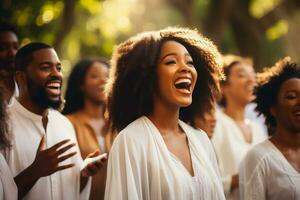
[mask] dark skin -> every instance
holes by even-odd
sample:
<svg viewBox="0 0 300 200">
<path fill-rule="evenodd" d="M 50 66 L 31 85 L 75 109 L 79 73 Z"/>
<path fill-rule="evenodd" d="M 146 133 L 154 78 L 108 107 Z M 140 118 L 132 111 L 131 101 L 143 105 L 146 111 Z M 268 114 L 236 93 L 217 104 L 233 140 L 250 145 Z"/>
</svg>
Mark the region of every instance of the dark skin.
<svg viewBox="0 0 300 200">
<path fill-rule="evenodd" d="M 189 105 L 192 101 L 192 93 L 197 77 L 197 73 L 192 63 L 192 59 L 185 48 L 185 47 L 178 43 L 173 41 L 167 41 L 162 47 L 157 71 L 158 75 L 158 91 L 154 98 L 154 107 L 152 112 L 148 117 L 158 129 L 168 149 L 183 165 L 191 176 L 194 176 L 194 173 L 188 140 L 186 135 L 178 124 L 180 107 Z M 177 89 L 174 85 L 178 80 L 185 80 L 180 77 L 190 77 L 191 83 L 190 91 L 182 91 Z"/>
<path fill-rule="evenodd" d="M 270 140 L 279 150 L 284 156 L 294 169 L 300 173 L 300 78 L 293 78 L 284 82 L 281 86 L 277 97 L 277 101 L 275 105 L 271 107 L 271 114 L 275 117 L 277 125 L 276 124 L 275 133 Z"/>
<path fill-rule="evenodd" d="M 7 31 L 5 32 L 0 32 L 0 69 L 1 73 L 5 73 L 6 74 L 3 80 L 3 84 L 5 85 L 4 90 L 4 96 L 6 101 L 7 101 L 13 96 L 15 87 L 14 78 L 12 71 L 14 67 L 14 60 L 17 50 L 19 46 L 19 42 L 17 36 L 14 32 Z"/>
<path fill-rule="evenodd" d="M 56 79 L 56 84 L 63 83 L 58 80 L 62 80 L 61 65 L 54 49 L 47 48 L 38 50 L 32 53 L 32 60 L 27 67 L 26 72 L 18 71 L 16 75 L 16 78 L 20 86 L 20 94 L 18 100 L 25 108 L 34 113 L 43 116 L 43 120 L 42 121 L 45 132 L 48 123 L 47 112 L 48 108 L 44 108 L 33 102 L 28 91 L 27 83 L 28 75 L 36 84 L 47 85 L 47 81 Z M 76 145 L 68 140 L 64 140 L 59 142 L 48 149 L 44 149 L 46 139 L 44 136 L 40 142 L 35 159 L 31 165 L 15 177 L 15 181 L 18 187 L 19 192 L 18 194 L 19 198 L 24 197 L 37 181 L 40 177 L 48 176 L 59 171 L 68 169 L 74 166 L 74 164 L 63 165 L 59 165 L 59 163 L 72 157 L 78 152 L 69 153 L 65 155 L 64 153 Z M 101 168 L 105 159 L 90 164 L 80 172 L 80 192 L 84 189 L 88 180 L 88 177 L 93 175 L 98 172 Z M 60 96 L 59 89 L 53 90 L 46 87 L 46 90 L 49 98 L 56 99 Z M 86 157 L 92 157 L 96 156 L 100 153 L 97 150 Z M 27 73 L 30 72 L 30 75 Z M 64 156 L 60 155 L 64 154 Z"/>
<path fill-rule="evenodd" d="M 233 66 L 230 70 L 228 77 L 227 83 L 222 86 L 222 92 L 226 100 L 226 105 L 224 111 L 227 115 L 233 119 L 240 129 L 244 137 L 245 142 L 250 143 L 252 142 L 252 136 L 251 129 L 249 125 L 245 123 L 245 109 L 246 105 L 252 101 L 255 96 L 253 95 L 253 91 L 255 84 L 255 73 L 252 66 L 248 64 L 244 63 L 238 63 Z M 231 190 L 239 187 L 239 178 L 238 174 L 232 175 L 231 184 Z"/>
</svg>

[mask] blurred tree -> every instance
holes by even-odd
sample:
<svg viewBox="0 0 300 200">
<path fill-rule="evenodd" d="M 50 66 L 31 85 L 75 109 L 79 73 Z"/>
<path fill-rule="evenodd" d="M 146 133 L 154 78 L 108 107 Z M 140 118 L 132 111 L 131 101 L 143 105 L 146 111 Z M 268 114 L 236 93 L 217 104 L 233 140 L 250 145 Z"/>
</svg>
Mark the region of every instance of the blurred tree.
<svg viewBox="0 0 300 200">
<path fill-rule="evenodd" d="M 175 25 L 186 26 L 197 28 L 215 42 L 223 53 L 235 53 L 254 58 L 257 69 L 273 64 L 277 59 L 288 54 L 296 59 L 300 58 L 300 40 L 298 40 L 300 19 L 300 0 L 163 0 L 54 0 L 35 1 L 25 0 L 0 0 L 0 14 L 1 20 L 8 21 L 15 24 L 19 27 L 23 44 L 33 41 L 41 41 L 54 45 L 65 65 L 64 73 L 68 74 L 73 63 L 82 57 L 89 56 L 99 56 L 110 57 L 114 45 L 124 40 L 135 33 L 147 30 L 153 30 Z"/>
<path fill-rule="evenodd" d="M 188 5 L 184 5 L 185 0 L 166 0 L 168 3 L 181 13 L 184 18 L 186 23 L 202 30 L 214 41 L 220 46 L 223 52 L 228 53 L 238 53 L 243 56 L 249 56 L 253 58 L 258 69 L 264 66 L 273 64 L 275 60 L 286 53 L 282 47 L 284 46 L 282 36 L 288 33 L 289 24 L 291 24 L 299 29 L 299 19 L 295 24 L 292 19 L 295 13 L 299 13 L 300 7 L 300 0 L 242 0 L 211 0 L 206 8 L 208 10 L 205 17 L 191 19 L 191 16 L 197 16 L 191 12 L 200 12 L 194 9 L 197 2 L 205 0 L 189 0 Z M 295 50 L 300 54 L 298 45 L 293 45 Z M 298 40 L 294 37 L 293 37 L 296 43 L 299 44 Z M 289 35 L 285 39 L 292 37 Z M 298 55 L 296 59 L 300 59 Z M 281 41 L 276 40 L 281 38 Z"/>
</svg>

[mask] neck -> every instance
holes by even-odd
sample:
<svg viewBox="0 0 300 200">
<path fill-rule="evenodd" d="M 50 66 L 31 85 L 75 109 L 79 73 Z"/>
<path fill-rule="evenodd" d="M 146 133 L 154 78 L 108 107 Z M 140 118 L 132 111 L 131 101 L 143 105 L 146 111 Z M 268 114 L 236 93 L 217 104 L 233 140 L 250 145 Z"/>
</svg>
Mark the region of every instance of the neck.
<svg viewBox="0 0 300 200">
<path fill-rule="evenodd" d="M 33 113 L 40 115 L 42 115 L 48 110 L 46 109 L 42 108 L 37 105 L 31 101 L 31 100 L 28 94 L 23 94 L 25 93 L 20 90 L 20 94 L 19 95 L 18 100 L 22 106 L 23 106 L 28 110 Z"/>
<path fill-rule="evenodd" d="M 170 106 L 166 106 L 166 105 L 159 101 L 155 101 L 152 113 L 147 117 L 153 122 L 153 123 L 160 131 L 161 134 L 164 135 L 167 133 L 176 133 L 180 132 L 178 124 L 179 116 L 179 109 L 178 107 L 176 108 Z"/>
<path fill-rule="evenodd" d="M 245 105 L 238 104 L 234 102 L 232 102 L 228 101 L 226 106 L 224 110 L 225 113 L 235 121 L 238 122 L 244 122 L 245 118 Z"/>
<path fill-rule="evenodd" d="M 274 141 L 283 147 L 291 149 L 299 149 L 300 147 L 300 133 L 292 132 L 283 127 L 278 126 L 276 129 L 275 134 L 272 138 L 273 140 Z"/>
<path fill-rule="evenodd" d="M 97 104 L 90 102 L 92 101 L 85 100 L 85 103 L 82 111 L 89 117 L 94 118 L 104 118 L 104 105 L 102 104 Z"/>
</svg>

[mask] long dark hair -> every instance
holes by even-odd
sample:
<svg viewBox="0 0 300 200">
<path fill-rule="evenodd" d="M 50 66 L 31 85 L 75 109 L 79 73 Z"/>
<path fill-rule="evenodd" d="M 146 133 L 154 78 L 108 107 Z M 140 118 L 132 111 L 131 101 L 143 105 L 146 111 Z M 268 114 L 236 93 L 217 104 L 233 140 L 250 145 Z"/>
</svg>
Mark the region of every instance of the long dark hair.
<svg viewBox="0 0 300 200">
<path fill-rule="evenodd" d="M 2 150 L 6 149 L 10 147 L 10 143 L 8 135 L 8 127 L 7 120 L 6 103 L 4 99 L 4 96 L 2 92 L 3 90 L 3 89 L 0 85 L 0 150 Z"/>
<path fill-rule="evenodd" d="M 117 46 L 114 51 L 111 62 L 112 66 L 109 79 L 106 90 L 108 101 L 109 121 L 113 131 L 120 131 L 133 121 L 143 115 L 147 115 L 151 113 L 153 109 L 153 99 L 156 88 L 155 87 L 157 78 L 156 69 L 158 62 L 159 55 L 161 47 L 166 41 L 171 40 L 178 42 L 185 46 L 192 57 L 196 69 L 199 76 L 193 94 L 193 100 L 190 106 L 180 109 L 180 118 L 189 123 L 193 122 L 194 116 L 202 113 L 211 107 L 214 97 L 219 91 L 218 81 L 222 74 L 220 65 L 221 61 L 219 52 L 212 42 L 194 30 L 179 28 L 168 28 L 163 30 L 143 33 L 131 38 Z"/>
<path fill-rule="evenodd" d="M 80 88 L 84 83 L 86 74 L 92 65 L 93 63 L 98 62 L 103 64 L 108 67 L 109 67 L 109 63 L 103 58 L 99 58 L 97 59 L 84 59 L 78 62 L 74 67 L 69 77 L 67 87 L 65 98 L 66 102 L 64 108 L 62 112 L 64 114 L 69 114 L 77 111 L 83 108 L 84 104 L 84 95 Z"/>
</svg>

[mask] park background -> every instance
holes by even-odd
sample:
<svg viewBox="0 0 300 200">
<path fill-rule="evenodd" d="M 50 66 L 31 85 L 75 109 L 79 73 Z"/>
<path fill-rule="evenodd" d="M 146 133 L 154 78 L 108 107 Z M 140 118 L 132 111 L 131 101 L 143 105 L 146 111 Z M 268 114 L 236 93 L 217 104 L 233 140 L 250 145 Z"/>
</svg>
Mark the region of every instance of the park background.
<svg viewBox="0 0 300 200">
<path fill-rule="evenodd" d="M 169 26 L 178 26 L 196 28 L 206 36 L 213 40 L 223 54 L 237 54 L 254 58 L 255 68 L 259 73 L 263 68 L 272 66 L 278 59 L 288 55 L 295 61 L 299 61 L 300 55 L 300 0 L 51 0 L 1 0 L 0 14 L 1 20 L 15 24 L 19 28 L 21 46 L 32 41 L 41 41 L 54 46 L 63 64 L 63 74 L 67 77 L 73 65 L 80 59 L 86 57 L 105 57 L 109 59 L 115 45 L 125 40 L 129 37 L 139 32 L 159 29 Z"/>
</svg>

